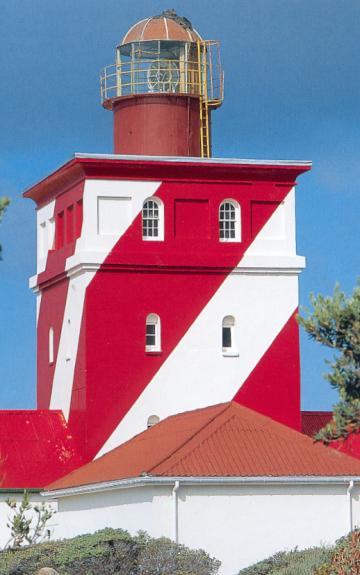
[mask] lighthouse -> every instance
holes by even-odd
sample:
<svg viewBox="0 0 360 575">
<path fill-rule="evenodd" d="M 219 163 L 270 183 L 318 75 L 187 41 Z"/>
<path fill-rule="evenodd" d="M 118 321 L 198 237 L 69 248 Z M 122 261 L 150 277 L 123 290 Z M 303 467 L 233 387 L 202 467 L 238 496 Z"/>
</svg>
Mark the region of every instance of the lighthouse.
<svg viewBox="0 0 360 575">
<path fill-rule="evenodd" d="M 29 282 L 37 298 L 37 408 L 61 411 L 85 461 L 95 458 L 169 415 L 222 402 L 233 400 L 300 430 L 300 387 L 299 342 L 296 316 L 298 305 L 298 277 L 304 266 L 304 258 L 296 253 L 295 214 L 295 189 L 297 177 L 311 168 L 310 162 L 211 158 L 211 114 L 223 101 L 223 79 L 218 42 L 205 40 L 188 19 L 168 11 L 132 25 L 117 47 L 115 63 L 101 73 L 101 98 L 103 106 L 114 114 L 114 154 L 76 153 L 68 162 L 25 192 L 25 196 L 35 201 L 37 208 L 37 271 Z"/>
</svg>

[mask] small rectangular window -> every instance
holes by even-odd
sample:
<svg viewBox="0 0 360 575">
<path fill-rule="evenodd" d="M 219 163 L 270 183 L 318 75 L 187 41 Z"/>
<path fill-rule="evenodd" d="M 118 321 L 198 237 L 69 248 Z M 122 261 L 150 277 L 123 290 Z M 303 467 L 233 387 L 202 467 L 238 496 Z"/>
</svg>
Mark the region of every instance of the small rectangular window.
<svg viewBox="0 0 360 575">
<path fill-rule="evenodd" d="M 150 352 L 161 352 L 161 330 L 160 319 L 158 315 L 153 313 L 148 315 L 146 319 L 145 342 L 145 351 Z"/>
<path fill-rule="evenodd" d="M 146 327 L 146 346 L 155 346 L 156 344 L 156 328 L 155 324 L 147 324 Z"/>
<path fill-rule="evenodd" d="M 228 349 L 232 347 L 232 328 L 230 327 L 223 327 L 222 332 L 222 344 L 223 350 L 226 349 Z"/>
</svg>

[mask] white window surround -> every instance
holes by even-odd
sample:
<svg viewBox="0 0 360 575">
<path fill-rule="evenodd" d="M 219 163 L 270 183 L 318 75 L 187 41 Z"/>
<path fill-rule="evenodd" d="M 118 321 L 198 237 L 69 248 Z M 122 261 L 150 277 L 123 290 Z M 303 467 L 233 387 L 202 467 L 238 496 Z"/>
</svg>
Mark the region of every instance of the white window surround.
<svg viewBox="0 0 360 575">
<path fill-rule="evenodd" d="M 160 422 L 160 417 L 157 415 L 150 415 L 147 420 L 147 428 L 153 427 L 155 425 Z"/>
<path fill-rule="evenodd" d="M 239 355 L 236 345 L 235 340 L 235 317 L 228 315 L 223 318 L 222 323 L 222 352 L 223 356 L 234 357 L 238 357 Z"/>
<path fill-rule="evenodd" d="M 51 327 L 49 328 L 48 339 L 48 362 L 50 365 L 54 363 L 54 331 L 53 327 Z"/>
<path fill-rule="evenodd" d="M 241 209 L 239 204 L 236 200 L 230 199 L 224 199 L 219 206 L 219 242 L 241 242 Z"/>
<path fill-rule="evenodd" d="M 153 196 L 146 199 L 143 204 L 142 213 L 142 239 L 146 241 L 164 241 L 164 209 L 163 202 L 158 198 Z"/>
<path fill-rule="evenodd" d="M 156 314 L 152 313 L 147 316 L 146 321 L 145 344 L 145 352 L 161 352 L 161 324 L 160 317 Z"/>
</svg>

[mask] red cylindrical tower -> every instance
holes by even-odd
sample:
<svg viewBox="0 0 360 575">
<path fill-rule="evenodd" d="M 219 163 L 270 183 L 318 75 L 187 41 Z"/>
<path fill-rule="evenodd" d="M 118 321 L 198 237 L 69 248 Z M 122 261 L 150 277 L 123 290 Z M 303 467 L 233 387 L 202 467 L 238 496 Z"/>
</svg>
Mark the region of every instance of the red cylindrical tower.
<svg viewBox="0 0 360 575">
<path fill-rule="evenodd" d="M 165 11 L 161 15 L 145 19 L 134 25 L 127 33 L 117 48 L 115 64 L 105 68 L 101 77 L 101 93 L 103 106 L 114 113 L 114 152 L 120 154 L 168 156 L 190 156 L 209 157 L 211 153 L 210 111 L 222 104 L 223 84 L 219 53 L 219 43 L 214 41 L 204 41 L 188 20 L 179 16 L 173 11 Z"/>
</svg>

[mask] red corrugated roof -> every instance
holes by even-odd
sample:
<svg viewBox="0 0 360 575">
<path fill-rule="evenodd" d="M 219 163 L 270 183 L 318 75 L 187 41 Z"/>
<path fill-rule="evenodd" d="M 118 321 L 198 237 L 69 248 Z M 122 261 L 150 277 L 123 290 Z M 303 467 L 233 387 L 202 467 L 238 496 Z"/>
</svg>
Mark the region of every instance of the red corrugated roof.
<svg viewBox="0 0 360 575">
<path fill-rule="evenodd" d="M 273 420 L 234 402 L 230 402 L 170 417 L 96 460 L 76 470 L 48 487 L 51 490 L 140 476 L 145 473 L 154 476 L 178 476 L 182 477 L 201 476 L 240 476 L 244 477 L 269 476 L 325 476 L 360 475 L 360 461 L 313 442 L 310 438 Z"/>
<path fill-rule="evenodd" d="M 332 418 L 332 411 L 302 411 L 301 414 L 302 428 L 302 432 L 308 436 L 312 437 L 329 422 Z"/>
<path fill-rule="evenodd" d="M 74 441 L 67 427 L 65 419 L 60 411 L 38 410 L 0 410 L 0 488 L 42 488 L 50 482 L 68 473 L 81 465 L 83 461 L 76 452 Z"/>
</svg>

